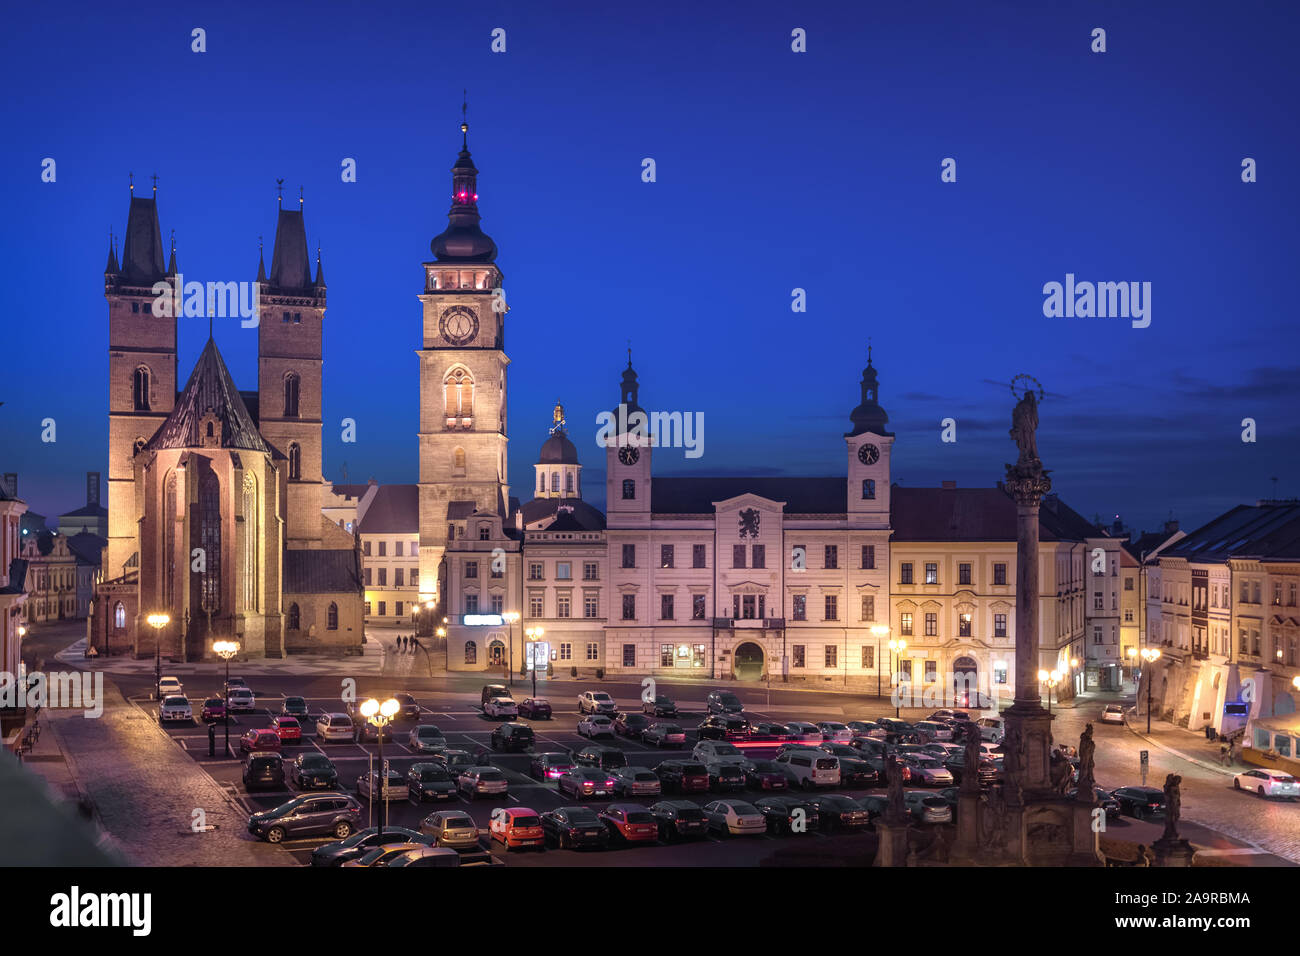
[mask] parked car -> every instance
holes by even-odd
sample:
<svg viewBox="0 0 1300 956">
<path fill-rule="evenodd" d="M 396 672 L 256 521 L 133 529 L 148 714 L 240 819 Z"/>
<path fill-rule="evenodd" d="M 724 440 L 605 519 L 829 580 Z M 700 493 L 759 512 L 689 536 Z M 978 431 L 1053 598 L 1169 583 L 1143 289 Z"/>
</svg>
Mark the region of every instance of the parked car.
<svg viewBox="0 0 1300 956">
<path fill-rule="evenodd" d="M 242 781 L 246 790 L 251 791 L 258 789 L 281 790 L 285 787 L 285 775 L 282 758 L 278 752 L 257 751 L 248 754 L 242 765 Z"/>
<path fill-rule="evenodd" d="M 274 730 L 258 729 L 251 729 L 241 736 L 239 740 L 239 749 L 242 753 L 263 752 L 279 752 L 281 748 L 281 739 Z"/>
<path fill-rule="evenodd" d="M 566 806 L 541 814 L 541 822 L 545 844 L 562 849 L 576 849 L 584 847 L 604 848 L 610 840 L 609 830 L 593 810 L 580 806 Z"/>
<path fill-rule="evenodd" d="M 236 688 L 248 688 L 247 682 L 242 677 L 235 676 L 225 679 L 223 690 L 228 693 Z"/>
<path fill-rule="evenodd" d="M 877 770 L 867 761 L 859 757 L 837 757 L 840 765 L 840 782 L 843 787 L 853 789 L 863 789 L 879 785 L 881 781 Z"/>
<path fill-rule="evenodd" d="M 280 716 L 294 717 L 304 721 L 308 718 L 309 714 L 308 706 L 305 699 L 300 696 L 288 696 L 283 701 L 280 712 Z"/>
<path fill-rule="evenodd" d="M 902 757 L 911 770 L 912 781 L 918 784 L 930 786 L 951 786 L 954 782 L 953 773 L 941 763 L 929 755 L 917 754 L 906 754 Z"/>
<path fill-rule="evenodd" d="M 789 751 L 777 757 L 774 762 L 782 767 L 790 784 L 808 790 L 818 787 L 834 787 L 840 784 L 839 759 L 823 752 Z"/>
<path fill-rule="evenodd" d="M 636 803 L 612 803 L 599 812 L 598 816 L 605 824 L 610 833 L 611 841 L 625 844 L 640 843 L 656 843 L 658 838 L 658 822 L 646 807 Z"/>
<path fill-rule="evenodd" d="M 397 716 L 398 720 L 419 720 L 422 710 L 420 705 L 410 693 L 393 693 L 392 698 L 398 702 L 400 708 Z"/>
<path fill-rule="evenodd" d="M 473 755 L 466 751 L 455 749 L 449 749 L 433 755 L 434 760 L 442 763 L 455 780 L 460 773 L 467 769 L 478 765 L 478 762 Z"/>
<path fill-rule="evenodd" d="M 667 842 L 706 835 L 708 824 L 705 814 L 700 807 L 690 801 L 678 800 L 667 800 L 653 804 L 648 808 L 657 821 L 659 838 Z"/>
<path fill-rule="evenodd" d="M 904 793 L 904 805 L 911 814 L 914 820 L 919 823 L 951 823 L 953 815 L 952 809 L 946 800 L 928 791 L 911 790 Z"/>
<path fill-rule="evenodd" d="M 427 838 L 415 831 L 402 827 L 391 826 L 385 827 L 382 834 L 374 827 L 357 830 L 342 840 L 325 844 L 312 850 L 310 865 L 314 867 L 339 866 L 351 859 L 355 859 L 374 847 L 390 842 L 403 841 L 418 842 Z"/>
<path fill-rule="evenodd" d="M 759 835 L 767 832 L 767 821 L 763 814 L 754 806 L 748 802 L 732 799 L 712 801 L 702 808 L 709 828 L 723 835 Z"/>
<path fill-rule="evenodd" d="M 534 810 L 524 807 L 495 808 L 491 815 L 489 827 L 489 840 L 501 843 L 507 851 L 518 848 L 534 847 L 539 850 L 544 850 L 544 834 L 539 814 Z"/>
<path fill-rule="evenodd" d="M 932 741 L 952 741 L 954 735 L 953 728 L 944 722 L 927 720 L 915 723 L 915 731 L 922 735 L 923 739 L 927 742 Z"/>
<path fill-rule="evenodd" d="M 1116 703 L 1112 703 L 1105 706 L 1100 716 L 1100 722 L 1105 723 L 1123 723 L 1124 717 L 1122 705 Z"/>
<path fill-rule="evenodd" d="M 256 703 L 253 693 L 246 687 L 236 687 L 230 689 L 228 693 L 230 713 L 241 712 L 250 712 L 255 709 Z"/>
<path fill-rule="evenodd" d="M 205 722 L 215 722 L 220 721 L 224 722 L 226 718 L 226 711 L 224 698 L 220 697 L 210 697 L 205 700 L 202 706 L 201 713 L 201 719 Z"/>
<path fill-rule="evenodd" d="M 820 731 L 824 741 L 831 742 L 846 743 L 852 739 L 853 733 L 846 724 L 834 721 L 818 721 L 816 725 Z"/>
<path fill-rule="evenodd" d="M 160 678 L 156 690 L 160 700 L 170 696 L 184 696 L 184 690 L 181 682 L 176 676 L 165 676 Z"/>
<path fill-rule="evenodd" d="M 447 867 L 469 865 L 458 852 L 449 848 L 422 846 L 417 849 L 410 849 L 387 862 L 387 868 L 422 867 Z"/>
<path fill-rule="evenodd" d="M 633 739 L 641 738 L 644 731 L 650 726 L 651 722 L 644 714 L 632 712 L 621 713 L 613 719 L 612 723 L 615 734 L 624 736 Z"/>
<path fill-rule="evenodd" d="M 342 863 L 342 867 L 351 868 L 387 867 L 400 858 L 412 851 L 433 850 L 425 844 L 401 841 L 387 842 L 387 835 L 384 843 L 380 846 L 370 848 L 360 856 Z"/>
<path fill-rule="evenodd" d="M 980 786 L 990 786 L 997 779 L 998 771 L 997 767 L 993 760 L 986 758 L 981 758 L 976 769 Z M 950 772 L 955 783 L 960 784 L 966 769 L 965 756 L 964 752 L 958 752 L 951 755 L 944 765 Z"/>
<path fill-rule="evenodd" d="M 598 769 L 608 772 L 627 766 L 626 754 L 617 748 L 600 745 L 589 745 L 574 752 L 573 759 L 576 766 Z"/>
<path fill-rule="evenodd" d="M 494 698 L 512 698 L 512 694 L 507 686 L 502 684 L 488 684 L 483 687 L 481 691 L 481 707 L 485 708 L 489 701 Z"/>
<path fill-rule="evenodd" d="M 390 769 L 382 785 L 382 799 L 387 801 L 408 799 L 409 793 L 406 776 L 396 770 Z M 359 796 L 373 801 L 381 788 L 380 782 L 383 775 L 378 771 L 370 771 L 359 776 L 356 783 L 356 791 Z"/>
<path fill-rule="evenodd" d="M 531 719 L 549 719 L 553 716 L 551 704 L 547 698 L 539 697 L 529 697 L 520 702 L 518 708 L 519 716 Z"/>
<path fill-rule="evenodd" d="M 738 714 L 743 712 L 743 705 L 737 696 L 732 692 L 720 689 L 715 689 L 709 693 L 706 699 L 706 711 L 711 714 L 720 713 L 733 713 Z"/>
<path fill-rule="evenodd" d="M 534 731 L 531 727 L 525 724 L 514 722 L 508 722 L 501 725 L 490 734 L 490 742 L 492 750 L 501 750 L 505 752 L 524 752 L 533 746 L 535 739 Z"/>
<path fill-rule="evenodd" d="M 681 760 L 662 761 L 655 769 L 655 773 L 659 776 L 664 792 L 674 791 L 681 792 L 707 792 L 709 785 L 709 778 L 707 768 L 702 762 Z"/>
<path fill-rule="evenodd" d="M 1005 720 L 1000 717 L 987 717 L 979 719 L 975 722 L 983 739 L 997 744 L 1001 743 L 1005 734 Z"/>
<path fill-rule="evenodd" d="M 457 790 L 470 801 L 482 796 L 505 794 L 508 789 L 508 782 L 501 770 L 491 767 L 476 766 L 465 769 L 457 778 Z"/>
<path fill-rule="evenodd" d="M 653 771 L 643 767 L 624 766 L 611 772 L 614 782 L 614 795 L 625 797 L 659 796 L 663 790 L 660 779 Z"/>
<path fill-rule="evenodd" d="M 353 740 L 358 743 L 377 741 L 382 732 L 385 743 L 392 740 L 394 733 L 394 724 L 390 721 L 383 724 L 382 728 L 377 724 L 370 721 L 366 716 L 361 713 L 359 703 L 349 703 L 346 707 L 347 713 L 352 722 L 353 732 Z"/>
<path fill-rule="evenodd" d="M 1118 787 L 1111 795 L 1120 805 L 1121 813 L 1140 819 L 1159 816 L 1163 818 L 1166 808 L 1165 795 L 1161 789 L 1139 786 Z"/>
<path fill-rule="evenodd" d="M 578 708 L 579 714 L 599 714 L 612 715 L 617 713 L 617 704 L 610 695 L 603 691 L 586 691 L 578 695 Z"/>
<path fill-rule="evenodd" d="M 301 726 L 296 718 L 287 716 L 278 716 L 272 719 L 272 728 L 279 738 L 282 744 L 290 741 L 301 742 L 302 736 Z"/>
<path fill-rule="evenodd" d="M 774 757 L 778 758 L 785 754 L 793 752 L 812 753 L 826 753 L 822 744 L 804 743 L 786 743 L 779 745 L 775 752 Z"/>
<path fill-rule="evenodd" d="M 601 714 L 593 714 L 579 719 L 576 730 L 579 735 L 592 739 L 601 736 L 614 737 L 613 722 L 609 717 Z"/>
<path fill-rule="evenodd" d="M 782 768 L 772 760 L 755 760 L 747 763 L 744 768 L 746 785 L 749 789 L 760 790 L 776 790 L 783 791 L 788 788 L 788 779 Z"/>
<path fill-rule="evenodd" d="M 248 832 L 271 843 L 279 843 L 291 837 L 328 833 L 342 840 L 359 827 L 361 805 L 344 793 L 306 795 L 296 797 L 271 810 L 254 813 L 249 817 L 247 825 Z"/>
<path fill-rule="evenodd" d="M 874 828 L 875 822 L 888 812 L 888 799 L 885 795 L 869 794 L 858 798 L 857 802 L 867 811 L 870 826 Z"/>
<path fill-rule="evenodd" d="M 682 748 L 686 741 L 686 735 L 684 729 L 677 724 L 662 722 L 653 722 L 641 732 L 641 739 L 643 743 L 652 744 L 659 748 L 666 747 Z"/>
<path fill-rule="evenodd" d="M 880 717 L 875 722 L 888 734 L 901 736 L 911 734 L 915 732 L 913 725 L 908 722 L 898 718 L 890 717 Z"/>
<path fill-rule="evenodd" d="M 440 801 L 451 800 L 456 794 L 456 782 L 443 764 L 436 762 L 421 762 L 412 765 L 407 772 L 407 782 L 408 798 L 410 802 L 419 805 L 427 800 Z"/>
<path fill-rule="evenodd" d="M 815 724 L 804 721 L 792 721 L 786 723 L 786 731 L 790 741 L 794 743 L 807 743 L 815 746 L 825 742 L 819 727 Z"/>
<path fill-rule="evenodd" d="M 837 757 L 843 758 L 860 759 L 864 756 L 860 751 L 848 744 L 840 743 L 828 742 L 821 745 L 816 748 Z"/>
<path fill-rule="evenodd" d="M 870 735 L 883 735 L 883 731 L 876 722 L 868 721 L 849 721 L 847 725 L 851 732 L 853 737 L 866 737 Z"/>
<path fill-rule="evenodd" d="M 557 779 L 557 787 L 561 795 L 568 794 L 579 800 L 590 797 L 605 796 L 612 796 L 615 781 L 612 776 L 605 771 L 579 766 L 563 773 Z"/>
<path fill-rule="evenodd" d="M 738 740 L 747 738 L 750 734 L 750 724 L 745 718 L 731 714 L 710 714 L 697 726 L 697 739 L 702 740 Z"/>
<path fill-rule="evenodd" d="M 923 752 L 930 754 L 944 764 L 956 754 L 964 754 L 965 748 L 961 745 L 950 743 L 931 742 L 921 745 Z"/>
<path fill-rule="evenodd" d="M 1109 793 L 1100 787 L 1094 787 L 1094 794 L 1095 806 L 1103 807 L 1107 819 L 1114 819 L 1121 815 L 1121 807 L 1119 802 Z M 1077 799 L 1077 788 L 1068 791 L 1067 796 L 1071 799 Z"/>
<path fill-rule="evenodd" d="M 421 822 L 420 829 L 421 834 L 433 837 L 436 846 L 447 847 L 457 850 L 471 850 L 479 848 L 479 833 L 477 825 L 469 814 L 460 810 L 446 810 L 433 812 Z"/>
<path fill-rule="evenodd" d="M 709 786 L 711 790 L 719 792 L 733 792 L 745 789 L 746 783 L 745 764 L 711 762 L 706 764 L 709 777 Z"/>
<path fill-rule="evenodd" d="M 673 699 L 664 695 L 655 695 L 652 700 L 643 701 L 642 709 L 644 713 L 656 717 L 678 717 L 678 709 Z"/>
<path fill-rule="evenodd" d="M 159 723 L 182 721 L 181 722 L 193 723 L 193 714 L 191 706 L 186 697 L 173 695 L 162 698 L 159 708 Z"/>
<path fill-rule="evenodd" d="M 333 741 L 354 739 L 355 731 L 350 717 L 344 713 L 327 713 L 318 718 L 316 726 L 318 740 L 322 743 Z"/>
<path fill-rule="evenodd" d="M 572 758 L 569 754 L 552 752 L 547 752 L 534 755 L 530 765 L 530 774 L 537 779 L 547 781 L 555 779 L 575 766 Z"/>
<path fill-rule="evenodd" d="M 510 697 L 494 697 L 483 706 L 483 715 L 494 718 L 515 718 L 519 716 L 516 703 Z"/>
<path fill-rule="evenodd" d="M 418 753 L 438 753 L 444 751 L 447 747 L 447 742 L 443 733 L 437 726 L 430 724 L 423 724 L 415 727 L 409 732 L 407 746 Z"/>
<path fill-rule="evenodd" d="M 753 737 L 768 737 L 778 740 L 783 740 L 790 734 L 787 727 L 784 723 L 765 721 L 751 724 L 750 731 Z"/>
<path fill-rule="evenodd" d="M 764 816 L 768 831 L 773 833 L 802 834 L 815 832 L 819 827 L 819 814 L 810 801 L 786 795 L 765 795 L 756 799 L 753 805 Z"/>
<path fill-rule="evenodd" d="M 725 741 L 713 740 L 700 740 L 692 751 L 692 756 L 697 760 L 704 763 L 728 763 L 738 765 L 742 765 L 747 762 L 744 753 L 734 745 Z"/>
<path fill-rule="evenodd" d="M 1278 771 L 1267 769 L 1253 769 L 1236 774 L 1233 779 L 1233 785 L 1235 790 L 1250 790 L 1262 797 L 1281 797 L 1294 801 L 1300 797 L 1300 784 L 1294 776 Z"/>
<path fill-rule="evenodd" d="M 334 789 L 338 788 L 339 778 L 337 769 L 332 761 L 322 753 L 313 751 L 300 754 L 289 764 L 289 781 L 300 790 Z"/>
<path fill-rule="evenodd" d="M 861 803 L 846 795 L 834 793 L 826 794 L 819 793 L 809 797 L 808 801 L 817 812 L 817 818 L 822 828 L 829 831 L 842 830 L 850 831 L 864 829 L 870 825 L 871 817 L 869 812 Z"/>
</svg>

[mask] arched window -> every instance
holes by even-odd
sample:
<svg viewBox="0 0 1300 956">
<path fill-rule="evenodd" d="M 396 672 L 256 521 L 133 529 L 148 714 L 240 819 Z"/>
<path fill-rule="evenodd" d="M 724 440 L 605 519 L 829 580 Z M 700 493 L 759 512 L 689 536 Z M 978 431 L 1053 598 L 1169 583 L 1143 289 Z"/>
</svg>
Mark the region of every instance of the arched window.
<svg viewBox="0 0 1300 956">
<path fill-rule="evenodd" d="M 119 601 L 114 605 L 114 628 L 120 630 L 125 629 L 126 625 L 126 617 L 124 604 Z"/>
<path fill-rule="evenodd" d="M 327 630 L 338 630 L 338 605 L 332 601 L 328 606 L 327 613 Z"/>
<path fill-rule="evenodd" d="M 299 417 L 299 400 L 300 380 L 297 373 L 291 372 L 284 377 L 284 417 Z"/>
<path fill-rule="evenodd" d="M 565 489 L 566 495 L 571 496 L 574 494 L 574 474 L 571 470 L 565 473 Z"/>
<path fill-rule="evenodd" d="M 222 540 L 220 505 L 220 486 L 217 476 L 209 470 L 202 475 L 199 487 L 200 545 L 204 553 L 205 569 L 201 574 L 200 597 L 202 611 L 218 612 L 221 606 L 220 595 Z"/>
<path fill-rule="evenodd" d="M 465 645 L 465 664 L 475 664 L 477 657 L 477 649 L 475 641 L 467 641 Z"/>
<path fill-rule="evenodd" d="M 149 411 L 150 407 L 149 393 L 150 385 L 150 373 L 148 368 L 142 365 L 136 368 L 133 378 L 133 402 L 135 410 Z"/>
<path fill-rule="evenodd" d="M 300 611 L 298 603 L 294 602 L 290 604 L 288 611 L 288 629 L 292 630 L 296 630 L 300 629 Z"/>
<path fill-rule="evenodd" d="M 546 477 L 545 473 L 539 471 L 538 476 L 538 493 L 544 493 L 546 489 Z"/>
<path fill-rule="evenodd" d="M 249 611 L 256 610 L 258 599 L 258 543 L 259 537 L 258 504 L 256 490 L 256 478 L 251 474 L 245 474 L 243 482 L 242 509 L 244 521 L 244 544 L 242 556 L 242 574 L 243 584 L 242 593 L 243 609 Z"/>
<path fill-rule="evenodd" d="M 560 477 L 559 472 L 553 472 L 551 476 L 551 491 L 558 494 L 560 491 Z"/>
<path fill-rule="evenodd" d="M 622 483 L 622 496 L 623 500 L 635 500 L 635 481 L 631 479 L 625 479 Z"/>
<path fill-rule="evenodd" d="M 289 472 L 288 477 L 292 480 L 297 480 L 301 478 L 301 449 L 297 442 L 291 442 L 289 446 L 288 453 Z"/>
<path fill-rule="evenodd" d="M 862 499 L 875 499 L 875 481 L 872 479 L 863 479 L 862 484 Z"/>
<path fill-rule="evenodd" d="M 471 374 L 461 366 L 450 370 L 444 378 L 445 417 L 449 419 L 465 419 L 473 417 L 474 380 Z"/>
</svg>

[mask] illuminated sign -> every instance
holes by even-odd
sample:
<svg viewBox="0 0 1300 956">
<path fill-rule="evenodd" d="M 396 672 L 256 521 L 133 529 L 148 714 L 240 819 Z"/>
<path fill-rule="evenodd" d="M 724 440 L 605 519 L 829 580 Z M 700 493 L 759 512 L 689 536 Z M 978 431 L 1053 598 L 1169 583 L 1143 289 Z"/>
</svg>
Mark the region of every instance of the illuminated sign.
<svg viewBox="0 0 1300 956">
<path fill-rule="evenodd" d="M 502 615 L 496 614 L 465 614 L 462 618 L 462 623 L 466 626 L 501 626 L 504 622 Z"/>
</svg>

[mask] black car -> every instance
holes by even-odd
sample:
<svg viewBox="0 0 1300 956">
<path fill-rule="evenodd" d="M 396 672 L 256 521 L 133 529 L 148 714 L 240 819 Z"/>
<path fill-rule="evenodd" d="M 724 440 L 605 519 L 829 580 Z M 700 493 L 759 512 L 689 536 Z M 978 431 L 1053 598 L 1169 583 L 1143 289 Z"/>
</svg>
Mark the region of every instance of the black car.
<svg viewBox="0 0 1300 956">
<path fill-rule="evenodd" d="M 529 697 L 520 702 L 518 706 L 519 716 L 531 719 L 551 719 L 553 715 L 551 704 L 546 699 Z"/>
<path fill-rule="evenodd" d="M 271 843 L 279 843 L 288 837 L 329 833 L 342 840 L 359 827 L 361 804 L 344 793 L 301 795 L 273 809 L 251 814 L 247 824 L 248 832 Z"/>
<path fill-rule="evenodd" d="M 359 830 L 339 842 L 328 843 L 314 849 L 311 855 L 310 865 L 314 867 L 340 866 L 345 862 L 359 857 L 372 848 L 390 843 L 409 842 L 430 843 L 430 838 L 406 828 L 391 826 L 385 827 L 382 836 L 375 827 Z"/>
<path fill-rule="evenodd" d="M 780 765 L 771 760 L 761 759 L 747 762 L 744 767 L 746 785 L 749 789 L 758 790 L 788 790 L 788 779 Z"/>
<path fill-rule="evenodd" d="M 534 731 L 528 725 L 514 722 L 509 722 L 502 724 L 491 733 L 490 741 L 492 750 L 502 750 L 506 752 L 521 752 L 526 751 L 533 746 L 535 739 Z"/>
<path fill-rule="evenodd" d="M 548 782 L 555 779 L 574 766 L 573 760 L 569 754 L 554 752 L 547 752 L 535 754 L 530 764 L 530 775 L 540 780 Z"/>
<path fill-rule="evenodd" d="M 282 757 L 278 754 L 266 751 L 254 751 L 248 755 L 243 764 L 242 771 L 243 784 L 247 790 L 263 789 L 282 790 L 285 785 L 285 774 Z"/>
<path fill-rule="evenodd" d="M 308 706 L 304 698 L 299 696 L 289 696 L 284 699 L 280 713 L 281 716 L 291 716 L 299 719 L 299 722 L 305 725 L 309 713 Z"/>
<path fill-rule="evenodd" d="M 576 806 L 566 806 L 540 814 L 544 845 L 567 849 L 575 849 L 585 847 L 606 847 L 610 839 L 609 831 L 595 811 L 586 807 Z"/>
<path fill-rule="evenodd" d="M 353 724 L 353 738 L 356 743 L 363 743 L 369 741 L 377 741 L 381 731 L 385 742 L 392 741 L 394 732 L 392 720 L 387 722 L 381 728 L 367 719 L 360 711 L 360 704 L 356 702 L 346 704 L 346 711 Z"/>
<path fill-rule="evenodd" d="M 446 750 L 439 754 L 431 755 L 435 761 L 440 762 L 448 771 L 454 777 L 468 768 L 481 765 L 475 756 L 464 750 Z"/>
<path fill-rule="evenodd" d="M 664 791 L 676 790 L 680 792 L 706 792 L 709 788 L 709 774 L 704 764 L 695 761 L 669 760 L 661 762 L 654 770 L 660 779 Z"/>
<path fill-rule="evenodd" d="M 869 825 L 874 826 L 876 820 L 886 814 L 888 809 L 888 797 L 881 795 L 866 795 L 861 797 L 856 801 L 868 812 Z"/>
<path fill-rule="evenodd" d="M 678 717 L 678 710 L 674 701 L 669 697 L 662 695 L 656 695 L 653 700 L 643 701 L 643 713 L 658 717 Z"/>
<path fill-rule="evenodd" d="M 819 822 L 822 828 L 829 831 L 840 830 L 854 831 L 867 828 L 871 822 L 871 814 L 863 804 L 844 794 L 829 793 L 810 796 L 808 801 L 817 812 Z"/>
<path fill-rule="evenodd" d="M 669 800 L 655 803 L 648 808 L 658 823 L 660 839 L 669 842 L 681 839 L 707 836 L 707 820 L 701 808 L 695 804 L 685 800 Z"/>
<path fill-rule="evenodd" d="M 573 761 L 576 766 L 593 768 L 607 771 L 627 766 L 626 756 L 622 751 L 615 748 L 598 745 L 590 745 L 573 753 Z"/>
<path fill-rule="evenodd" d="M 289 775 L 290 781 L 300 790 L 322 789 L 335 789 L 338 785 L 338 772 L 332 761 L 323 754 L 316 752 L 299 754 L 290 764 Z"/>
<path fill-rule="evenodd" d="M 847 788 L 862 789 L 877 786 L 880 782 L 879 772 L 866 760 L 859 757 L 839 757 L 841 776 L 841 785 Z"/>
<path fill-rule="evenodd" d="M 1099 787 L 1094 787 L 1094 793 L 1095 801 L 1094 806 L 1099 806 L 1103 808 L 1107 819 L 1117 818 L 1121 813 L 1121 804 L 1110 793 Z M 1078 790 L 1076 788 L 1068 791 L 1067 796 L 1071 799 L 1077 799 Z"/>
<path fill-rule="evenodd" d="M 710 789 L 719 792 L 735 792 L 745 789 L 747 782 L 744 768 L 736 764 L 723 764 L 715 763 L 707 765 Z"/>
<path fill-rule="evenodd" d="M 742 717 L 724 714 L 717 714 L 706 717 L 699 725 L 697 729 L 698 739 L 733 740 L 747 738 L 750 734 L 750 726 L 748 720 Z"/>
<path fill-rule="evenodd" d="M 709 692 L 706 701 L 706 709 L 709 714 L 722 713 L 733 713 L 738 714 L 743 711 L 743 705 L 737 696 L 733 693 L 720 689 Z"/>
<path fill-rule="evenodd" d="M 397 700 L 400 706 L 399 717 L 404 720 L 411 720 L 418 721 L 421 714 L 421 707 L 410 694 L 402 693 L 393 694 L 393 699 Z"/>
<path fill-rule="evenodd" d="M 418 805 L 427 800 L 440 801 L 451 800 L 456 797 L 456 782 L 443 764 L 433 761 L 416 763 L 407 771 L 408 801 Z"/>
<path fill-rule="evenodd" d="M 1151 817 L 1163 817 L 1166 810 L 1166 801 L 1163 791 L 1154 787 L 1131 786 L 1118 788 L 1112 792 L 1111 796 L 1119 805 L 1121 813 L 1140 819 Z"/>
<path fill-rule="evenodd" d="M 613 719 L 614 730 L 616 735 L 622 735 L 633 739 L 640 738 L 645 729 L 651 724 L 650 719 L 643 714 L 635 713 L 621 713 Z"/>
<path fill-rule="evenodd" d="M 997 777 L 998 771 L 997 767 L 993 760 L 986 758 L 980 758 L 977 771 L 980 785 L 984 787 L 991 786 Z M 952 773 L 954 781 L 960 785 L 965 772 L 965 751 L 957 751 L 952 754 L 944 764 L 947 769 Z"/>
<path fill-rule="evenodd" d="M 810 801 L 791 796 L 779 795 L 765 795 L 754 799 L 753 804 L 765 818 L 770 833 L 808 834 L 819 828 L 819 814 Z"/>
</svg>

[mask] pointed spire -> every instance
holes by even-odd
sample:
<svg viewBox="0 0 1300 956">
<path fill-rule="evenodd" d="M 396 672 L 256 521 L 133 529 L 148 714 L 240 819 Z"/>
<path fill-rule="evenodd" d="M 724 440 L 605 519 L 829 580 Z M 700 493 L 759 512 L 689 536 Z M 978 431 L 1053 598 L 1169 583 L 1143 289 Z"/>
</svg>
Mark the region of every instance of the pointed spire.
<svg viewBox="0 0 1300 956">
<path fill-rule="evenodd" d="M 120 271 L 116 254 L 114 238 L 112 231 L 110 229 L 110 248 L 106 265 L 105 275 L 117 275 Z"/>
<path fill-rule="evenodd" d="M 462 151 L 468 152 L 467 141 L 467 133 L 468 129 L 467 118 L 467 89 L 463 89 L 462 122 L 461 127 L 463 136 Z"/>
<path fill-rule="evenodd" d="M 158 177 L 156 173 L 151 176 L 152 181 L 152 185 L 153 195 L 156 199 Z"/>
<path fill-rule="evenodd" d="M 168 276 L 176 276 L 178 273 L 176 258 L 176 246 L 174 232 L 173 228 L 170 238 L 170 255 L 167 273 Z"/>
<path fill-rule="evenodd" d="M 872 348 L 869 342 L 868 351 L 868 363 L 864 369 L 861 384 L 861 403 L 849 414 L 854 429 L 845 436 L 851 437 L 867 432 L 888 436 L 892 434 L 885 429 L 890 417 L 879 403 L 877 371 L 872 364 Z"/>
<path fill-rule="evenodd" d="M 321 249 L 318 243 L 316 262 L 316 273 L 314 285 L 318 287 L 325 287 L 325 282 L 323 276 L 323 268 L 321 258 Z"/>
<path fill-rule="evenodd" d="M 448 214 L 449 226 L 431 241 L 431 249 L 436 260 L 442 262 L 490 263 L 495 261 L 497 248 L 493 240 L 482 231 L 477 203 L 477 171 L 467 146 L 467 99 L 462 108 L 462 148 L 451 170 L 453 179 L 453 200 Z"/>
<path fill-rule="evenodd" d="M 259 265 L 257 279 L 256 281 L 263 282 L 267 281 L 264 262 L 263 251 L 263 237 L 259 234 Z"/>
<path fill-rule="evenodd" d="M 132 183 L 132 193 L 129 204 L 128 219 L 121 259 L 121 273 L 128 284 L 139 286 L 150 285 L 165 276 L 164 254 L 157 208 L 156 199 L 134 196 Z"/>
<path fill-rule="evenodd" d="M 311 286 L 311 272 L 302 205 L 297 210 L 279 208 L 269 282 L 274 289 L 301 290 Z"/>
</svg>

